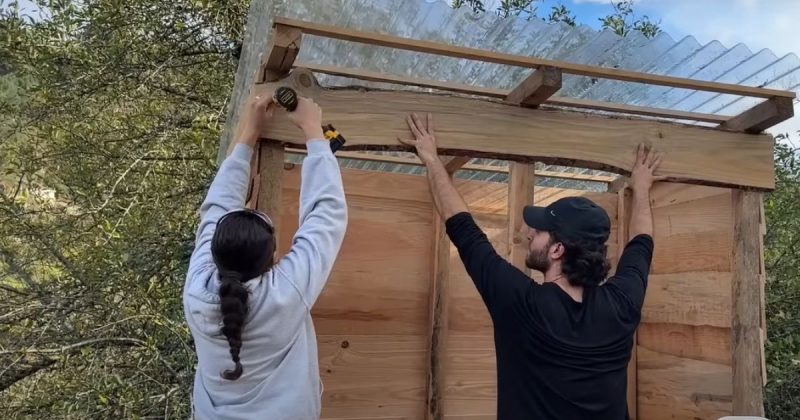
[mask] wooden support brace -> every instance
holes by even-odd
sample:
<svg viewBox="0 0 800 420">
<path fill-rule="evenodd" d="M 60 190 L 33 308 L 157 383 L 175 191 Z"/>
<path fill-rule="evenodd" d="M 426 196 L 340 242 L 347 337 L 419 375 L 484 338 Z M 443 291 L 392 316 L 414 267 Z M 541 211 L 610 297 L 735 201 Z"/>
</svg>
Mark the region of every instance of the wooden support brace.
<svg viewBox="0 0 800 420">
<path fill-rule="evenodd" d="M 753 134 L 759 133 L 766 129 L 790 118 L 794 115 L 793 102 L 792 98 L 780 97 L 774 97 L 763 102 L 736 116 L 721 124 L 718 128 L 731 131 L 742 131 Z"/>
<path fill-rule="evenodd" d="M 425 419 L 430 420 L 441 420 L 444 414 L 442 403 L 445 391 L 444 364 L 448 331 L 448 299 L 449 277 L 450 242 L 446 232 L 444 224 L 437 212 L 433 211 L 433 223 L 435 227 L 433 257 L 433 276 L 431 285 L 429 361 L 427 378 L 426 411 Z"/>
<path fill-rule="evenodd" d="M 297 28 L 289 27 L 279 24 L 275 24 L 271 43 L 266 52 L 266 56 L 262 63 L 262 67 L 258 82 L 262 83 L 276 80 L 284 76 L 290 71 L 299 52 L 302 38 L 302 30 Z"/>
<path fill-rule="evenodd" d="M 534 164 L 527 164 L 512 162 L 510 168 L 508 199 L 508 250 L 509 254 L 508 259 L 511 263 L 525 273 L 529 272 L 525 264 L 525 260 L 528 248 L 526 239 L 522 229 L 526 226 L 523 219 L 523 210 L 524 206 L 533 204 L 535 180 Z"/>
<path fill-rule="evenodd" d="M 559 69 L 552 67 L 541 67 L 536 70 L 507 95 L 504 102 L 525 106 L 530 106 L 537 107 L 546 101 L 558 91 L 562 86 L 562 74 Z"/>
<path fill-rule="evenodd" d="M 731 335 L 733 383 L 733 415 L 752 416 L 764 416 L 763 394 L 761 326 L 761 265 L 760 241 L 761 229 L 761 193 L 749 191 L 733 190 L 734 226 L 733 281 L 732 287 L 733 311 Z"/>
</svg>

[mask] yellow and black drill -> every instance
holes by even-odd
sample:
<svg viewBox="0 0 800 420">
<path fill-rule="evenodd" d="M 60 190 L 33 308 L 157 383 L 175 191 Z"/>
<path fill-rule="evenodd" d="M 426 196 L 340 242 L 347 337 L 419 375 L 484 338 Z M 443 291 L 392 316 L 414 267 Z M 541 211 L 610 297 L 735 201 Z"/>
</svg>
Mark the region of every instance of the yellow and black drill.
<svg viewBox="0 0 800 420">
<path fill-rule="evenodd" d="M 274 97 L 275 102 L 289 112 L 293 112 L 298 107 L 298 97 L 296 92 L 294 89 L 287 87 L 280 87 L 275 90 Z M 325 137 L 330 143 L 331 151 L 334 153 L 345 144 L 346 140 L 331 124 L 322 125 L 322 129 Z"/>
</svg>

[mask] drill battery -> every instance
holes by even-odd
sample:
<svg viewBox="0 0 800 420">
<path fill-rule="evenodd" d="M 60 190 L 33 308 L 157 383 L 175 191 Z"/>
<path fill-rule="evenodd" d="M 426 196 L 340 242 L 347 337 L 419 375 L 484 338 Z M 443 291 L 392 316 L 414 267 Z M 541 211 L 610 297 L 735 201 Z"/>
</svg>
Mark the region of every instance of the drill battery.
<svg viewBox="0 0 800 420">
<path fill-rule="evenodd" d="M 325 137 L 330 143 L 331 151 L 334 153 L 345 144 L 346 140 L 331 124 L 327 124 L 322 126 L 323 132 Z"/>
</svg>

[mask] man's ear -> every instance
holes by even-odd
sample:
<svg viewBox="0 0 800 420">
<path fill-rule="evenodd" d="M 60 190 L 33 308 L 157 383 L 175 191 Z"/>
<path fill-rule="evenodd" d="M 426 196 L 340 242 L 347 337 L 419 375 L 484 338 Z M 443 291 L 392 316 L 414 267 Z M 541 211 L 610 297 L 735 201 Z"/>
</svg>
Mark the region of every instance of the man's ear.
<svg viewBox="0 0 800 420">
<path fill-rule="evenodd" d="M 553 259 L 559 259 L 563 257 L 565 252 L 565 248 L 563 244 L 561 242 L 557 242 L 553 244 L 552 244 L 550 248 L 550 257 Z"/>
</svg>

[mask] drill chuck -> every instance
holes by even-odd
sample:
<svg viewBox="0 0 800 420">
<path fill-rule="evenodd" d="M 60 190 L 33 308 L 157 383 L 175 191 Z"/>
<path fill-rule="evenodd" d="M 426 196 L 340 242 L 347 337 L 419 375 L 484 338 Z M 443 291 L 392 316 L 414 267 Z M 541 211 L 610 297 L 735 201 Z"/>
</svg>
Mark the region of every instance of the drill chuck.
<svg viewBox="0 0 800 420">
<path fill-rule="evenodd" d="M 289 112 L 295 111 L 298 105 L 298 97 L 296 92 L 294 89 L 287 87 L 278 87 L 274 94 L 274 99 L 277 104 L 284 108 Z"/>
</svg>

